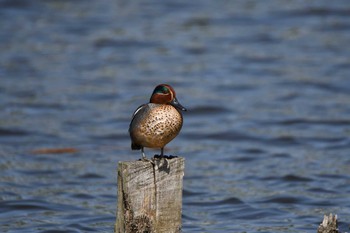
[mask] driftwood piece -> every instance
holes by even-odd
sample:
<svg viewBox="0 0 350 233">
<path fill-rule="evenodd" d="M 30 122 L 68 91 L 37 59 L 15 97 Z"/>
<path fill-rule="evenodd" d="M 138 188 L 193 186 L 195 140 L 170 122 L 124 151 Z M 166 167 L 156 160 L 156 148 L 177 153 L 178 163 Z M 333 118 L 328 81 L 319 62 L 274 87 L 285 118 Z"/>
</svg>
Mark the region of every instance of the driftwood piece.
<svg viewBox="0 0 350 233">
<path fill-rule="evenodd" d="M 115 233 L 173 233 L 181 232 L 182 195 L 184 168 L 184 158 L 179 157 L 170 159 L 154 159 L 153 163 L 141 161 L 119 162 L 118 167 L 118 196 L 117 219 L 115 229 Z"/>
<path fill-rule="evenodd" d="M 332 212 L 329 216 L 325 215 L 324 214 L 324 218 L 322 222 L 319 226 L 317 232 L 318 233 L 341 233 L 338 231 L 337 216 L 338 215 L 333 215 Z"/>
</svg>

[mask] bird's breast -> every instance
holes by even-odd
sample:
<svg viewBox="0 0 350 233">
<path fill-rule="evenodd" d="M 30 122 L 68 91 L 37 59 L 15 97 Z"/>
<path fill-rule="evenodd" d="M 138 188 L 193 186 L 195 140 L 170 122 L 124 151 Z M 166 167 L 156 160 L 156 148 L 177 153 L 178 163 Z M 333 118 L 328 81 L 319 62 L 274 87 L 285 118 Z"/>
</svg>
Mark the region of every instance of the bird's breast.
<svg viewBox="0 0 350 233">
<path fill-rule="evenodd" d="M 178 135 L 182 127 L 183 121 L 182 115 L 177 109 L 170 105 L 155 104 L 149 103 L 151 104 L 146 105 L 143 110 L 138 112 L 134 117 L 131 134 L 135 142 L 145 147 L 161 148 L 163 147 Z"/>
</svg>

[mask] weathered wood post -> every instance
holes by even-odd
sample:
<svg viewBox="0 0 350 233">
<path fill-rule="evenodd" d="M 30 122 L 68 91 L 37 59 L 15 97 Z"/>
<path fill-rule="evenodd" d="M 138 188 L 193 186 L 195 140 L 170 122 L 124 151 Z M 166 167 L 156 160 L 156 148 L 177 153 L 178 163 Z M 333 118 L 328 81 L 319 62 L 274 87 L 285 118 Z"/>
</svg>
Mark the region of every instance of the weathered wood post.
<svg viewBox="0 0 350 233">
<path fill-rule="evenodd" d="M 181 232 L 182 196 L 184 169 L 184 158 L 177 157 L 170 159 L 153 159 L 154 163 L 141 161 L 119 162 L 118 167 L 118 193 L 117 218 L 115 228 L 115 233 L 176 233 Z"/>
<path fill-rule="evenodd" d="M 337 216 L 338 215 L 333 215 L 332 213 L 328 216 L 329 215 L 324 215 L 324 218 L 322 222 L 319 226 L 317 230 L 317 233 L 339 233 L 338 229 Z"/>
</svg>

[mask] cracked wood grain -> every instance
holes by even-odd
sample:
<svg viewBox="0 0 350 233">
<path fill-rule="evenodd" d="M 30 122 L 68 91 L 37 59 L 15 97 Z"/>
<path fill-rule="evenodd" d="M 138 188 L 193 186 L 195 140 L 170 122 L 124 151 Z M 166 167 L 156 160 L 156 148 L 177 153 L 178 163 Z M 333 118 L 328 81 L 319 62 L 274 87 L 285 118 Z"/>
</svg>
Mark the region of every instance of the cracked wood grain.
<svg viewBox="0 0 350 233">
<path fill-rule="evenodd" d="M 184 158 L 178 158 L 168 159 L 154 159 L 153 163 L 141 161 L 119 162 L 118 167 L 118 194 L 117 219 L 115 229 L 115 233 L 164 233 L 181 232 L 182 193 L 184 169 Z"/>
</svg>

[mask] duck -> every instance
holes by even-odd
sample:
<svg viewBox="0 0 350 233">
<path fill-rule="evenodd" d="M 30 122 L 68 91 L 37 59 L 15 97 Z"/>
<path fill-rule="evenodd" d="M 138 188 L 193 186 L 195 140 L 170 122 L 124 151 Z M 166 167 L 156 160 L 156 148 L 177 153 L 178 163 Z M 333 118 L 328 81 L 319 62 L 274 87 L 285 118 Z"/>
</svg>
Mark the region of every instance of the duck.
<svg viewBox="0 0 350 233">
<path fill-rule="evenodd" d="M 178 135 L 183 125 L 183 117 L 182 112 L 188 110 L 180 104 L 176 96 L 175 90 L 168 84 L 158 84 L 155 88 L 151 96 L 149 103 L 143 104 L 134 111 L 129 127 L 129 132 L 131 140 L 131 150 L 141 150 L 142 155 L 141 160 L 148 161 L 143 148 L 155 148 L 161 150 L 160 157 L 164 157 L 164 147 Z"/>
</svg>

